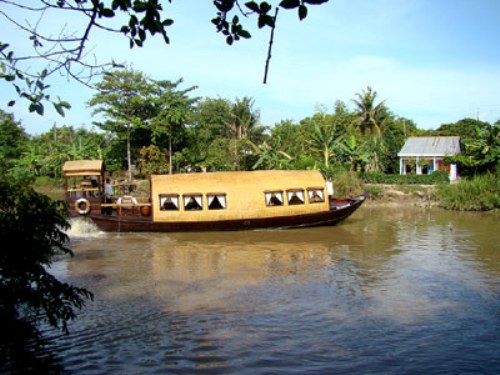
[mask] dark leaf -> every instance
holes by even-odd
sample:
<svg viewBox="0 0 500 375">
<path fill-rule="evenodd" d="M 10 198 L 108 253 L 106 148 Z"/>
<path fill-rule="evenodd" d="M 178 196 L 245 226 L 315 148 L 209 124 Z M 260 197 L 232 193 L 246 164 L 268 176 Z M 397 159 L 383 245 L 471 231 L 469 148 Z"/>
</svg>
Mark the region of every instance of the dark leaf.
<svg viewBox="0 0 500 375">
<path fill-rule="evenodd" d="M 302 4 L 299 8 L 298 12 L 299 16 L 299 19 L 302 20 L 307 17 L 307 7 L 303 5 Z"/>
<path fill-rule="evenodd" d="M 251 38 L 251 34 L 247 31 L 243 29 L 239 32 L 239 36 L 240 36 L 247 39 Z"/>
<path fill-rule="evenodd" d="M 111 9 L 107 8 L 104 8 L 99 11 L 99 16 L 110 18 L 114 17 L 115 16 L 115 12 Z"/>
<path fill-rule="evenodd" d="M 286 9 L 292 9 L 297 7 L 300 6 L 300 0 L 284 0 L 280 2 L 279 6 Z"/>
<path fill-rule="evenodd" d="M 325 3 L 329 1 L 330 0 L 303 0 L 304 3 L 313 5 L 317 5 Z"/>
<path fill-rule="evenodd" d="M 8 102 L 8 106 L 11 107 L 15 105 L 15 100 L 12 100 Z"/>
<path fill-rule="evenodd" d="M 262 2 L 260 5 L 260 11 L 262 14 L 266 14 L 272 8 L 270 4 L 266 2 Z"/>
<path fill-rule="evenodd" d="M 170 19 L 166 19 L 162 21 L 162 25 L 165 27 L 171 26 L 174 22 L 174 20 Z"/>
<path fill-rule="evenodd" d="M 44 107 L 42 103 L 38 103 L 37 106 L 36 111 L 39 115 L 43 116 L 44 112 Z"/>
<path fill-rule="evenodd" d="M 250 1 L 252 2 L 247 2 L 245 5 L 246 7 L 255 12 L 260 12 L 260 10 L 259 5 L 254 1 Z"/>
</svg>

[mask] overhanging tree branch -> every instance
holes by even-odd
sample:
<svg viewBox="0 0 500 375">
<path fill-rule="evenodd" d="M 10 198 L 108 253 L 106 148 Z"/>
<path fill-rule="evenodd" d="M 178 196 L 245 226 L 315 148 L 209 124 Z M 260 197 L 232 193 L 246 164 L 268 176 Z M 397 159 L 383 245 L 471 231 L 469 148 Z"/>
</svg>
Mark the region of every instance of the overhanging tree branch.
<svg viewBox="0 0 500 375">
<path fill-rule="evenodd" d="M 164 17 L 166 13 L 159 0 L 39 0 L 39 6 L 28 5 L 22 0 L 0 0 L 0 17 L 27 35 L 36 54 L 29 53 L 23 54 L 17 53 L 23 48 L 9 45 L 8 34 L 3 34 L 0 43 L 0 78 L 11 83 L 19 98 L 28 99 L 30 111 L 43 115 L 44 111 L 43 103 L 50 102 L 62 116 L 70 103 L 52 100 L 46 92 L 50 85 L 43 83 L 56 72 L 70 79 L 93 88 L 92 79 L 100 75 L 111 66 L 118 66 L 114 62 L 102 64 L 88 52 L 93 29 L 99 29 L 107 32 L 123 34 L 129 41 L 130 48 L 143 46 L 148 35 L 161 34 L 165 43 L 169 43 L 167 29 L 175 23 L 172 19 Z M 217 10 L 216 18 L 211 19 L 216 28 L 216 32 L 222 33 L 228 46 L 241 39 L 247 39 L 252 36 L 243 26 L 238 15 L 246 18 L 256 16 L 258 28 L 271 27 L 271 34 L 265 66 L 264 84 L 267 82 L 278 9 L 297 10 L 300 21 L 307 16 L 307 6 L 325 3 L 329 0 L 281 0 L 276 6 L 264 1 L 249 1 L 244 3 L 237 0 L 214 0 L 213 3 Z M 44 19 L 58 20 L 60 12 L 66 12 L 80 19 L 84 19 L 82 32 L 68 30 L 66 25 L 62 26 L 57 38 L 42 30 Z M 31 69 L 28 61 L 45 61 L 46 65 L 36 72 Z M 126 16 L 126 22 L 120 27 L 115 27 L 118 14 Z M 14 105 L 17 100 L 10 100 L 8 106 Z M 274 17 L 270 15 L 275 9 Z M 173 2 L 168 0 L 162 4 Z M 20 19 L 27 20 L 21 23 Z"/>
</svg>

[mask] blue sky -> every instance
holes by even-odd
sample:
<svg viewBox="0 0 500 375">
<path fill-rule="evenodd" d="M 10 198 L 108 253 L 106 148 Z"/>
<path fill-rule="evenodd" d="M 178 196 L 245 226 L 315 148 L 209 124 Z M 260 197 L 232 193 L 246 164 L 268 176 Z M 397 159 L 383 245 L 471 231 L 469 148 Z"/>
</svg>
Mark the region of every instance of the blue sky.
<svg viewBox="0 0 500 375">
<path fill-rule="evenodd" d="M 165 3 L 165 8 L 176 22 L 169 32 L 171 44 L 165 46 L 160 38 L 148 39 L 144 48 L 129 49 L 127 39 L 94 31 L 89 45 L 101 63 L 112 59 L 126 63 L 154 79 L 185 80 L 182 87 L 199 86 L 193 94 L 202 97 L 220 97 L 232 100 L 246 96 L 252 97 L 261 114 L 261 123 L 269 126 L 286 119 L 297 121 L 313 114 L 320 106 L 332 112 L 335 100 L 344 101 L 349 107 L 355 94 L 371 86 L 394 114 L 411 119 L 421 128 L 427 129 L 468 117 L 494 122 L 500 119 L 500 49 L 497 44 L 500 33 L 500 0 L 332 0 L 327 4 L 309 8 L 309 16 L 301 23 L 295 12 L 280 11 L 267 84 L 262 83 L 269 36 L 269 29 L 259 30 L 252 26 L 255 20 L 248 20 L 247 24 L 254 37 L 228 47 L 222 36 L 216 33 L 210 19 L 216 14 L 211 1 L 187 0 L 173 0 L 172 4 Z M 92 127 L 92 111 L 84 104 L 94 95 L 92 90 L 60 77 L 55 77 L 51 82 L 53 94 L 71 102 L 72 108 L 64 119 L 51 109 L 42 117 L 28 113 L 22 102 L 11 108 L 5 104 L 14 97 L 14 90 L 4 82 L 0 84 L 1 109 L 13 113 L 29 133 L 35 134 L 47 131 L 54 124 Z M 0 40 L 20 45 L 19 35 L 2 20 L 0 24 Z M 68 20 L 50 19 L 51 27 L 58 27 Z"/>
</svg>

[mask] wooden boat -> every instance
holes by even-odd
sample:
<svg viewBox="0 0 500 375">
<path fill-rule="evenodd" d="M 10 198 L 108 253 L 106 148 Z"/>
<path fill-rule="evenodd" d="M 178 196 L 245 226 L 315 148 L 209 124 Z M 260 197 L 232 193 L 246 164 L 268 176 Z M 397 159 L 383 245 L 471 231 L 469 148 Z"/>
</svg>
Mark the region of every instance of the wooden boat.
<svg viewBox="0 0 500 375">
<path fill-rule="evenodd" d="M 127 197 L 122 197 L 119 202 L 106 203 L 103 196 L 105 172 L 102 161 L 74 161 L 66 163 L 63 169 L 65 178 L 66 195 L 70 216 L 89 216 L 102 231 L 140 232 L 205 231 L 245 230 L 277 228 L 291 228 L 334 225 L 348 217 L 361 206 L 366 197 L 366 193 L 359 196 L 330 201 L 326 193 L 325 178 L 317 171 L 283 171 L 279 170 L 263 171 L 196 173 L 168 175 L 151 175 L 150 180 L 150 197 L 146 200 L 126 201 Z M 93 176 L 94 186 L 88 183 L 89 176 Z"/>
</svg>

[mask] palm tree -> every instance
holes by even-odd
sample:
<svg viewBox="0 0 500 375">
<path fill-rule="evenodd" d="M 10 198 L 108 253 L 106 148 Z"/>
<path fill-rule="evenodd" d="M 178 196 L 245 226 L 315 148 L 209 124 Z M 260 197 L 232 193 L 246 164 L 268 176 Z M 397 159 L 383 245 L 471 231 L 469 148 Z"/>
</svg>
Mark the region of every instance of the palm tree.
<svg viewBox="0 0 500 375">
<path fill-rule="evenodd" d="M 278 134 L 278 136 L 269 140 L 273 143 L 271 145 L 266 142 L 258 146 L 252 142 L 248 140 L 248 144 L 253 148 L 255 154 L 257 154 L 259 158 L 256 163 L 252 167 L 252 169 L 256 169 L 260 167 L 270 170 L 273 169 L 277 169 L 279 170 L 288 168 L 293 158 L 292 156 L 285 152 L 280 150 L 279 149 L 281 145 L 281 138 Z"/>
<path fill-rule="evenodd" d="M 367 134 L 380 136 L 382 132 L 381 126 L 384 119 L 383 118 L 385 114 L 385 105 L 383 101 L 375 105 L 376 99 L 378 94 L 369 85 L 367 89 L 362 91 L 362 93 L 356 93 L 355 95 L 357 99 L 352 99 L 356 107 L 355 112 L 358 117 L 357 125 L 358 125 L 363 135 Z"/>
<path fill-rule="evenodd" d="M 243 148 L 246 144 L 245 139 L 252 139 L 252 136 L 256 129 L 256 126 L 259 120 L 259 112 L 253 108 L 254 103 L 253 99 L 247 97 L 240 99 L 236 99 L 236 102 L 231 106 L 230 119 L 226 125 L 229 138 L 234 141 L 229 143 L 232 145 L 235 159 L 235 169 L 240 171 L 241 165 L 240 154 L 244 151 Z"/>
<path fill-rule="evenodd" d="M 229 128 L 229 132 L 233 138 L 240 140 L 244 137 L 248 136 L 251 131 L 258 121 L 259 115 L 257 111 L 253 109 L 254 104 L 254 100 L 248 97 L 245 97 L 241 99 L 236 98 L 236 102 L 232 105 L 230 115 L 231 119 L 229 123 L 227 124 Z"/>
<path fill-rule="evenodd" d="M 329 163 L 331 159 L 334 154 L 334 147 L 336 139 L 336 124 L 322 124 L 314 123 L 313 126 L 312 132 L 310 135 L 309 145 L 311 146 L 311 149 L 321 154 L 322 154 L 323 162 L 326 168 L 329 168 Z"/>
</svg>

